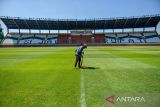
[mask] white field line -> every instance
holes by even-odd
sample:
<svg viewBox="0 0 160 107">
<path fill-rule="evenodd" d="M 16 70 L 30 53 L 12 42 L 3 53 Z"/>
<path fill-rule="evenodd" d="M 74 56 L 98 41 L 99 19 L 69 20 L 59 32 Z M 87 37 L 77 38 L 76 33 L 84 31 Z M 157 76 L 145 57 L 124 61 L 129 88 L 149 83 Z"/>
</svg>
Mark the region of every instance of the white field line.
<svg viewBox="0 0 160 107">
<path fill-rule="evenodd" d="M 80 83 L 81 81 L 80 86 L 81 90 L 80 88 L 81 100 L 80 98 L 81 102 L 81 107 L 86 107 L 86 103 L 85 94 L 85 86 L 84 81 L 83 70 L 81 70 L 81 79 Z"/>
</svg>

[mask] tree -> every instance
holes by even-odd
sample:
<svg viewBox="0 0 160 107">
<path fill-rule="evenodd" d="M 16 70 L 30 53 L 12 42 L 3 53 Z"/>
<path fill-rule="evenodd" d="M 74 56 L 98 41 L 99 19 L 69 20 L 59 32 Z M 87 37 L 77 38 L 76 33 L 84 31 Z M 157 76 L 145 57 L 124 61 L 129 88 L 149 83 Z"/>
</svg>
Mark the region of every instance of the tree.
<svg viewBox="0 0 160 107">
<path fill-rule="evenodd" d="M 0 29 L 0 42 L 3 40 L 4 36 L 4 35 L 1 28 Z"/>
</svg>

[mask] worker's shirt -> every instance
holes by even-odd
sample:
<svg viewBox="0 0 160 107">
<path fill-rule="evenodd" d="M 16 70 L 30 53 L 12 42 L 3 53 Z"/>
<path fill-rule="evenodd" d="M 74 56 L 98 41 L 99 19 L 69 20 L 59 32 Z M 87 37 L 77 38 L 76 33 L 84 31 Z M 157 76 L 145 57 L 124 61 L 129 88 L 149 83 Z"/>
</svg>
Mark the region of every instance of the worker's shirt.
<svg viewBox="0 0 160 107">
<path fill-rule="evenodd" d="M 77 48 L 75 54 L 79 56 L 81 56 L 83 51 L 83 46 L 79 46 L 81 47 Z"/>
</svg>

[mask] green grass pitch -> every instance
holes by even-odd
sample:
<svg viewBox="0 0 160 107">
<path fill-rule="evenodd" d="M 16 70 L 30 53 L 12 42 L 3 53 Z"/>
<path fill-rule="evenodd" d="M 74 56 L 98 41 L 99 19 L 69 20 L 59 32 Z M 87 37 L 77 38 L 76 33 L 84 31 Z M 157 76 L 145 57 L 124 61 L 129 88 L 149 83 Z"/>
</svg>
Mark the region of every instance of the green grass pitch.
<svg viewBox="0 0 160 107">
<path fill-rule="evenodd" d="M 0 107 L 83 107 L 103 107 L 105 102 L 105 96 L 111 93 L 160 93 L 160 47 L 151 47 L 89 47 L 85 50 L 84 61 L 83 65 L 87 67 L 93 67 L 96 69 L 75 69 L 74 66 L 75 57 L 74 54 L 76 47 L 61 47 L 39 48 L 0 48 Z"/>
</svg>

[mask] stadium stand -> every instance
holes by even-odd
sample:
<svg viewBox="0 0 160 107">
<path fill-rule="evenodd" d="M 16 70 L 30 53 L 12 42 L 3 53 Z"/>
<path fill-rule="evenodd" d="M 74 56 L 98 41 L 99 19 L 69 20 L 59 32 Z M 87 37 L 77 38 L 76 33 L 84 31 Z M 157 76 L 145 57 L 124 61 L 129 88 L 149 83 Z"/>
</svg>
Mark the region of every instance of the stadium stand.
<svg viewBox="0 0 160 107">
<path fill-rule="evenodd" d="M 29 19 L 17 17 L 0 17 L 1 22 L 5 27 L 7 32 L 2 42 L 1 41 L 2 45 L 26 45 L 24 44 L 31 45 L 59 45 L 57 44 L 66 45 L 73 45 L 78 44 L 85 43 L 93 45 L 96 44 L 96 45 L 109 44 L 118 44 L 129 43 L 127 44 L 134 43 L 160 43 L 160 36 L 157 32 L 157 26 L 160 20 L 160 15 L 147 15 L 149 16 L 135 17 L 111 18 L 107 19 L 88 19 L 83 20 L 73 19 L 45 19 L 29 18 Z M 22 30 L 28 30 L 28 32 L 22 32 Z M 46 30 L 45 34 L 44 31 L 42 34 L 42 30 Z M 39 31 L 37 32 L 33 32 L 33 30 Z M 11 33 L 11 30 L 15 30 L 13 31 Z M 65 33 L 63 32 L 61 31 L 65 31 Z"/>
</svg>

